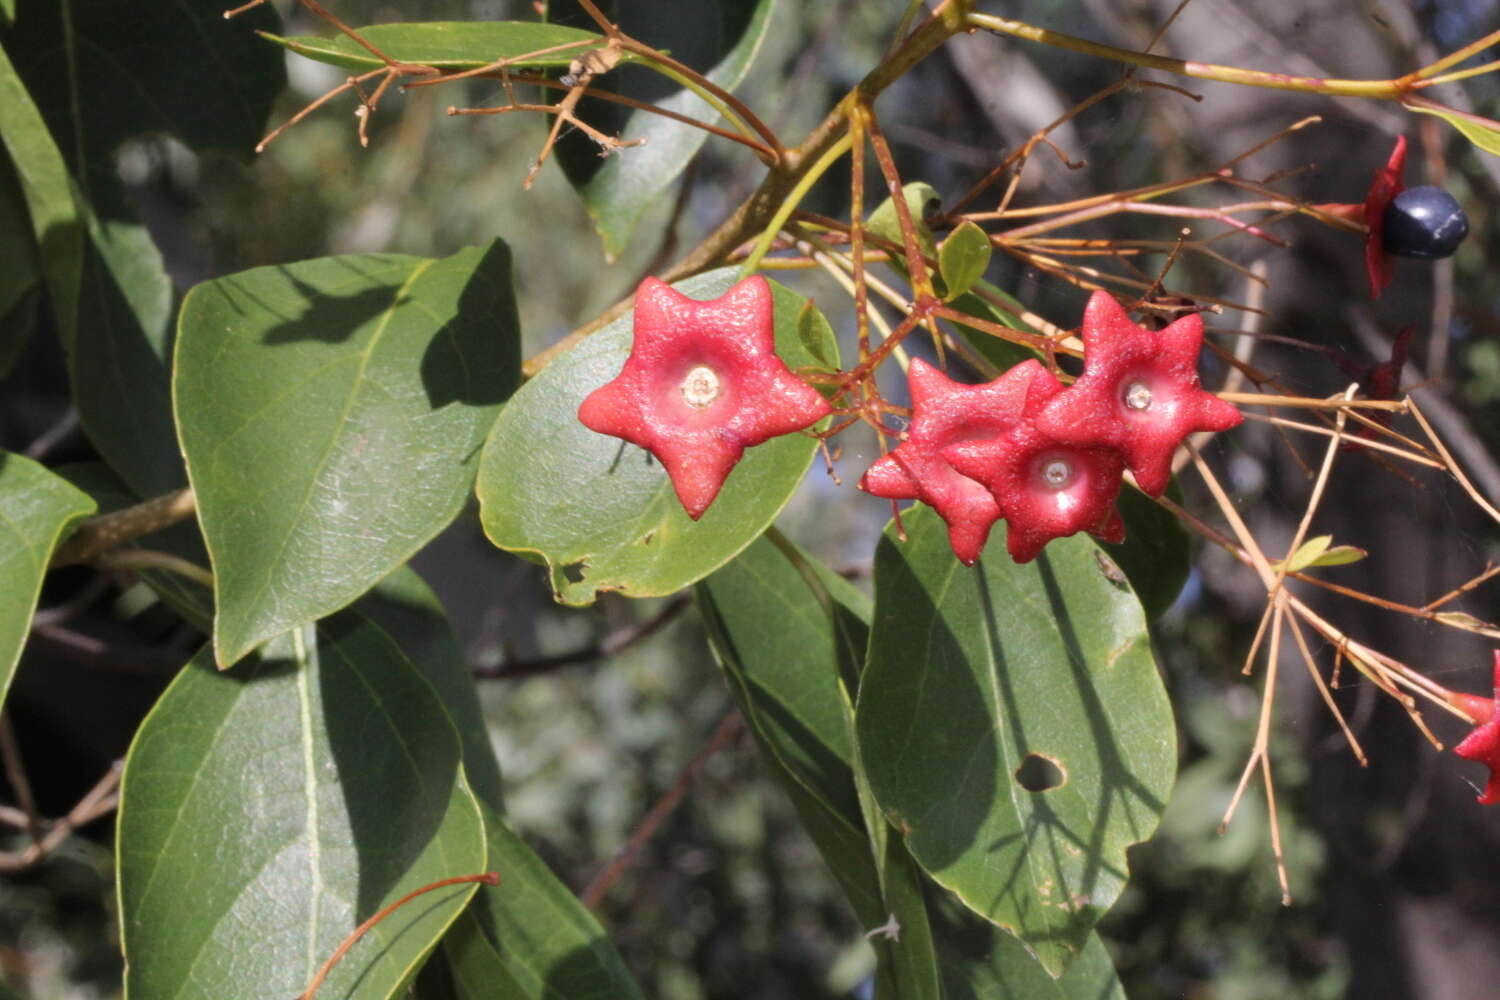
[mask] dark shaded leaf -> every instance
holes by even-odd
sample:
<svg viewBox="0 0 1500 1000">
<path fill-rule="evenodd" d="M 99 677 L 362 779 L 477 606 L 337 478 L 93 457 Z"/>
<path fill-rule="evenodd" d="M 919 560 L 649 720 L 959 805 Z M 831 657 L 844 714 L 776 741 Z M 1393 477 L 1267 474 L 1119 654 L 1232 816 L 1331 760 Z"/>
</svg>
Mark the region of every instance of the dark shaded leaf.
<svg viewBox="0 0 1500 1000">
<path fill-rule="evenodd" d="M 526 845 L 504 820 L 482 805 L 491 867 L 501 873 L 500 886 L 483 888 L 443 941 L 457 995 L 464 1000 L 488 1000 L 496 997 L 547 1000 L 639 1000 L 642 995 L 595 918 Z"/>
</svg>

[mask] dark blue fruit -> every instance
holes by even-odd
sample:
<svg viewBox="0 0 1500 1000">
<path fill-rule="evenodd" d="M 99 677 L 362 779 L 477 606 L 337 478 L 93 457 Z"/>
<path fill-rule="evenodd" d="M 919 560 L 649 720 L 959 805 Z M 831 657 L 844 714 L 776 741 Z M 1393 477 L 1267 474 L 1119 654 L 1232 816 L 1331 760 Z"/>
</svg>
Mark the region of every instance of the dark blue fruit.
<svg viewBox="0 0 1500 1000">
<path fill-rule="evenodd" d="M 1384 212 L 1382 227 L 1382 243 L 1385 253 L 1416 259 L 1437 259 L 1450 257 L 1470 231 L 1466 215 L 1455 198 L 1444 189 L 1434 186 L 1419 186 L 1406 189 L 1397 194 Z"/>
</svg>

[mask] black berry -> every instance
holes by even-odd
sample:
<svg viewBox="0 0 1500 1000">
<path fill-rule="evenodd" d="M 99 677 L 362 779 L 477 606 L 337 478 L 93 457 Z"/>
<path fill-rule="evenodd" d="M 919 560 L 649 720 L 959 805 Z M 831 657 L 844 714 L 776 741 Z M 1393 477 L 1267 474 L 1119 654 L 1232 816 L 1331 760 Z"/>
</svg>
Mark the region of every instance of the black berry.
<svg viewBox="0 0 1500 1000">
<path fill-rule="evenodd" d="M 1383 214 L 1382 243 L 1385 252 L 1399 256 L 1418 259 L 1437 259 L 1450 257 L 1469 232 L 1468 218 L 1455 198 L 1443 189 L 1435 186 L 1419 186 L 1406 189 L 1397 194 Z"/>
</svg>

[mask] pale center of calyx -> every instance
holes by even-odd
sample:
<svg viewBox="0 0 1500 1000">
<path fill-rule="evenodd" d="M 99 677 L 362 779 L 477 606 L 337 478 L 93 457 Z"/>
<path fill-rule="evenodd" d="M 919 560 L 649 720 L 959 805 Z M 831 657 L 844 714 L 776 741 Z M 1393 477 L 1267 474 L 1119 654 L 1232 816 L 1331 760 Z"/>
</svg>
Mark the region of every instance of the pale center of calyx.
<svg viewBox="0 0 1500 1000">
<path fill-rule="evenodd" d="M 1041 470 L 1041 476 L 1046 485 L 1054 489 L 1060 489 L 1068 484 L 1072 478 L 1073 471 L 1071 463 L 1062 458 L 1053 458 L 1044 463 Z"/>
<path fill-rule="evenodd" d="M 681 393 L 686 403 L 692 408 L 701 410 L 707 408 L 719 397 L 721 390 L 721 382 L 717 373 L 707 366 L 699 365 L 690 370 L 681 383 Z"/>
<path fill-rule="evenodd" d="M 1124 395 L 1125 405 L 1132 410 L 1143 411 L 1150 407 L 1153 401 L 1153 395 L 1151 389 L 1144 381 L 1134 380 L 1127 385 Z"/>
</svg>

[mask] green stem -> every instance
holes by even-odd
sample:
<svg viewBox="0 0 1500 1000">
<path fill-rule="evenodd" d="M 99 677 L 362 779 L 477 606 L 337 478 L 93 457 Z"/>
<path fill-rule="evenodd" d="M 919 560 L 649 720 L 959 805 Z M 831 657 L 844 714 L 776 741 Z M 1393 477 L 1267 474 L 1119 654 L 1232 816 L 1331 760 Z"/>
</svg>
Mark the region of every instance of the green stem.
<svg viewBox="0 0 1500 1000">
<path fill-rule="evenodd" d="M 1279 90 L 1320 93 L 1329 95 L 1399 99 L 1410 86 L 1397 80 L 1355 80 L 1294 76 L 1183 60 L 1134 51 L 1092 41 L 990 14 L 970 13 L 965 20 L 972 26 L 1023 39 L 1144 68 L 1156 69 L 1184 76 Z"/>
<path fill-rule="evenodd" d="M 1423 78 L 1418 86 L 1429 86 L 1456 81 L 1493 72 L 1500 67 L 1500 59 L 1476 67 L 1428 78 Z"/>
<path fill-rule="evenodd" d="M 1456 51 L 1417 71 L 1413 76 L 1418 79 L 1427 80 L 1436 76 L 1445 69 L 1460 62 L 1500 41 L 1500 31 L 1496 31 Z"/>
<path fill-rule="evenodd" d="M 781 202 L 777 210 L 757 241 L 742 268 L 742 276 L 753 274 L 768 251 L 777 234 L 810 189 L 835 162 L 852 147 L 852 138 L 847 131 L 800 177 L 793 188 Z"/>
</svg>

